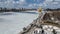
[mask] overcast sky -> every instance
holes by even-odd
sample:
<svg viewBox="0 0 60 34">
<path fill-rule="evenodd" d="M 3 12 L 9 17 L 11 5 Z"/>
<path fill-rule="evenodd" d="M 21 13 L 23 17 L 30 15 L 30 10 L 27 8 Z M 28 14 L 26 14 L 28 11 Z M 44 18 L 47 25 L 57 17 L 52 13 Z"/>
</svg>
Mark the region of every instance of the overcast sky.
<svg viewBox="0 0 60 34">
<path fill-rule="evenodd" d="M 60 0 L 0 0 L 0 7 L 1 7 L 5 8 L 3 7 L 11 8 L 22 8 L 20 7 L 29 8 L 37 8 L 41 6 L 45 8 L 59 8 L 60 6 Z"/>
</svg>

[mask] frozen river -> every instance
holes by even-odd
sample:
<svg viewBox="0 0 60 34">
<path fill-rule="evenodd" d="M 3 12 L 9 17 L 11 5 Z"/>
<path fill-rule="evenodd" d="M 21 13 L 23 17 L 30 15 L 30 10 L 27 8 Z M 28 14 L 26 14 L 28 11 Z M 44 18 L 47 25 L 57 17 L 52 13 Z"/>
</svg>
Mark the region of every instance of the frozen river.
<svg viewBox="0 0 60 34">
<path fill-rule="evenodd" d="M 31 23 L 32 23 L 32 21 L 38 17 L 38 13 L 35 11 L 31 12 L 12 12 L 0 13 L 0 34 L 17 34 L 21 31 L 23 27 L 25 27 Z"/>
</svg>

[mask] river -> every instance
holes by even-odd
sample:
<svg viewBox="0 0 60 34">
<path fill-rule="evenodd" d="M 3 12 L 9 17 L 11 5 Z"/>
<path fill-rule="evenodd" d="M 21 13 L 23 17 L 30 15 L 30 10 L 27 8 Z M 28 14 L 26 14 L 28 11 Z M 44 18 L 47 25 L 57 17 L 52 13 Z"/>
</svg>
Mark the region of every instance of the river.
<svg viewBox="0 0 60 34">
<path fill-rule="evenodd" d="M 28 11 L 26 12 L 8 12 L 0 13 L 0 34 L 18 34 L 21 30 L 22 32 L 22 28 L 28 26 L 31 22 L 32 24 L 32 21 L 38 17 L 38 15 L 37 11 Z"/>
</svg>

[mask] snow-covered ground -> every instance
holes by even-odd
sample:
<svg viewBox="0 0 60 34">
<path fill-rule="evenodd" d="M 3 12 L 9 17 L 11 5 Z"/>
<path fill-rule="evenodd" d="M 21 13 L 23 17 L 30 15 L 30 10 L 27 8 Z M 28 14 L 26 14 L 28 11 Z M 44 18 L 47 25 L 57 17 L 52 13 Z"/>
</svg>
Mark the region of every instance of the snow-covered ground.
<svg viewBox="0 0 60 34">
<path fill-rule="evenodd" d="M 0 13 L 0 34 L 17 34 L 21 31 L 23 27 L 25 27 L 31 23 L 32 23 L 32 21 L 38 17 L 38 15 L 37 11 L 29 12 L 31 11 L 27 12 L 12 12 Z"/>
</svg>

